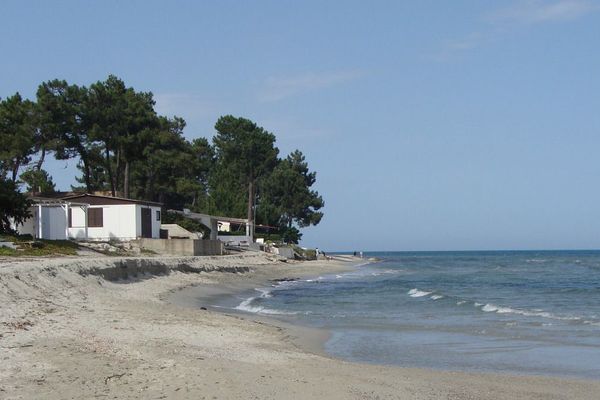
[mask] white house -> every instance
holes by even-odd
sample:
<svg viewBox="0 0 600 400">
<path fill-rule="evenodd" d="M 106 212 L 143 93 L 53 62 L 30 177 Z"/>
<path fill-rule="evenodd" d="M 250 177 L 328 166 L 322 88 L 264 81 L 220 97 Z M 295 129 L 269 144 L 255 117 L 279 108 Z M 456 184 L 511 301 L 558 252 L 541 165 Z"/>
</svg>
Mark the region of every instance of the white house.
<svg viewBox="0 0 600 400">
<path fill-rule="evenodd" d="M 99 195 L 87 194 L 81 194 L 65 197 L 61 200 L 71 202 L 84 203 L 88 205 L 87 210 L 74 207 L 69 208 L 67 220 L 69 238 L 83 240 L 87 239 L 94 240 L 131 240 L 139 238 L 160 238 L 161 204 L 152 202 Z"/>
<path fill-rule="evenodd" d="M 56 199 L 48 198 L 32 198 L 34 204 L 30 209 L 32 216 L 21 225 L 12 227 L 21 234 L 29 234 L 38 239 L 61 240 L 69 239 L 82 240 L 131 240 L 139 238 L 159 238 L 161 222 L 161 204 L 152 202 L 89 194 L 78 194 Z"/>
</svg>

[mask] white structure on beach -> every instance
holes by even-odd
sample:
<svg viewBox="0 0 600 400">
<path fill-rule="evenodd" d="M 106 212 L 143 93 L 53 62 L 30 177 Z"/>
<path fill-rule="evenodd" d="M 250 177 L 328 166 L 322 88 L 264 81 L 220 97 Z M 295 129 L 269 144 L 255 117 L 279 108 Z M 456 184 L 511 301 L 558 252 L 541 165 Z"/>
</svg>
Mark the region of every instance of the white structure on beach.
<svg viewBox="0 0 600 400">
<path fill-rule="evenodd" d="M 82 240 L 132 240 L 140 238 L 159 238 L 161 222 L 161 204 L 157 203 L 91 194 L 82 194 L 65 197 L 60 199 L 32 198 L 34 204 L 30 209 L 32 216 L 21 225 L 12 227 L 21 234 L 29 234 L 38 239 L 61 240 L 69 239 Z"/>
<path fill-rule="evenodd" d="M 84 209 L 70 208 L 68 216 L 68 226 L 69 238 L 76 239 L 105 240 L 133 240 L 139 238 L 159 238 L 161 222 L 161 204 L 158 203 L 106 196 L 89 194 L 82 194 L 64 198 L 62 200 L 88 204 L 87 213 Z"/>
</svg>

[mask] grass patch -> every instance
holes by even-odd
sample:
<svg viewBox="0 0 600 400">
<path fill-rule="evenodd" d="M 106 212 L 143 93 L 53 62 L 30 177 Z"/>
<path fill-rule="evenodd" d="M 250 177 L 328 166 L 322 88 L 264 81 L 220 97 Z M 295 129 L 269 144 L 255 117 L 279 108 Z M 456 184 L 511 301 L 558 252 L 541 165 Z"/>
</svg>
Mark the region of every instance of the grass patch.
<svg viewBox="0 0 600 400">
<path fill-rule="evenodd" d="M 0 241 L 6 241 L 15 243 L 17 246 L 17 250 L 0 246 L 0 256 L 11 256 L 15 257 L 24 256 L 48 256 L 71 255 L 77 255 L 77 251 L 79 247 L 76 243 L 66 240 L 42 240 L 32 239 L 30 235 L 22 236 L 4 235 L 0 237 Z"/>
</svg>

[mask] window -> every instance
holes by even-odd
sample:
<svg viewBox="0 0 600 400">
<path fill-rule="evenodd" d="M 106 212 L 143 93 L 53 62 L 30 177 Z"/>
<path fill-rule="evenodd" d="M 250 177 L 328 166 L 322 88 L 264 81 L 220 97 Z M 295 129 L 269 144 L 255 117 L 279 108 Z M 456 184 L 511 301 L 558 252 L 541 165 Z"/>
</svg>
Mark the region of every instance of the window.
<svg viewBox="0 0 600 400">
<path fill-rule="evenodd" d="M 69 208 L 68 211 L 68 227 L 71 228 L 72 228 L 72 208 Z"/>
<path fill-rule="evenodd" d="M 161 212 L 162 211 L 158 210 L 156 212 L 156 221 L 159 221 L 160 223 L 161 219 Z"/>
<path fill-rule="evenodd" d="M 103 208 L 89 208 L 88 211 L 88 227 L 103 227 Z"/>
</svg>

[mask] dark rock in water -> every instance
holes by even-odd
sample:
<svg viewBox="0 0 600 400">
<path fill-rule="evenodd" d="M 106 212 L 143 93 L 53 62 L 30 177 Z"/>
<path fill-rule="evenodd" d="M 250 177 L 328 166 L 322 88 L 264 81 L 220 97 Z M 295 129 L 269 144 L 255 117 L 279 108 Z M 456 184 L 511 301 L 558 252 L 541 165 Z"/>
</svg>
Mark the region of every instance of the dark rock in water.
<svg viewBox="0 0 600 400">
<path fill-rule="evenodd" d="M 270 281 L 275 282 L 287 282 L 298 281 L 299 279 L 300 278 L 296 278 L 284 277 L 285 278 L 274 279 Z"/>
<path fill-rule="evenodd" d="M 207 308 L 205 307 L 200 307 L 201 310 L 207 310 Z"/>
</svg>

